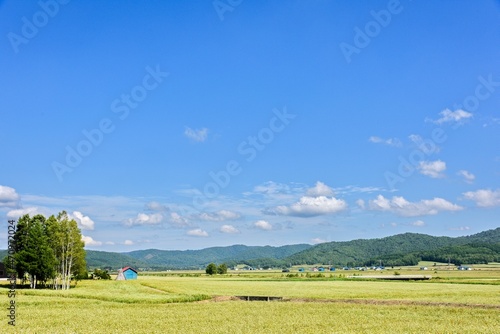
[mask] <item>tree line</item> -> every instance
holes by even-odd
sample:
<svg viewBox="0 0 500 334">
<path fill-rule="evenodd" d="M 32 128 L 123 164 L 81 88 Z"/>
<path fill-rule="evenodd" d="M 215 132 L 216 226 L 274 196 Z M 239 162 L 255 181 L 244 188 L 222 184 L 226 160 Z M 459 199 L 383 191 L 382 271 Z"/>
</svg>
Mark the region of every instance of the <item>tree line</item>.
<svg viewBox="0 0 500 334">
<path fill-rule="evenodd" d="M 11 272 L 15 272 L 24 285 L 29 280 L 30 288 L 35 289 L 40 286 L 66 290 L 70 288 L 70 283 L 72 278 L 78 279 L 87 276 L 84 245 L 81 233 L 75 220 L 69 218 L 66 212 L 62 211 L 57 216 L 53 215 L 47 218 L 40 214 L 31 217 L 27 214 L 19 218 L 14 236 L 14 268 L 8 268 Z"/>
</svg>

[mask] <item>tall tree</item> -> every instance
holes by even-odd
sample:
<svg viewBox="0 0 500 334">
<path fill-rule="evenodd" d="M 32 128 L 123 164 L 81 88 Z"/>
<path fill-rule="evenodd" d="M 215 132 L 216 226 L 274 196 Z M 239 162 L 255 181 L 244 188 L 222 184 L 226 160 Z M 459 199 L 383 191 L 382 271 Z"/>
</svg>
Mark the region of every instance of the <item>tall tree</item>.
<svg viewBox="0 0 500 334">
<path fill-rule="evenodd" d="M 56 258 L 58 275 L 60 279 L 60 283 L 55 282 L 55 288 L 59 288 L 59 284 L 62 290 L 69 289 L 72 274 L 76 274 L 80 272 L 86 267 L 85 260 L 85 254 L 84 245 L 80 231 L 75 220 L 69 218 L 66 212 L 63 211 L 58 214 L 57 218 L 50 217 L 47 221 L 47 226 Z"/>
</svg>

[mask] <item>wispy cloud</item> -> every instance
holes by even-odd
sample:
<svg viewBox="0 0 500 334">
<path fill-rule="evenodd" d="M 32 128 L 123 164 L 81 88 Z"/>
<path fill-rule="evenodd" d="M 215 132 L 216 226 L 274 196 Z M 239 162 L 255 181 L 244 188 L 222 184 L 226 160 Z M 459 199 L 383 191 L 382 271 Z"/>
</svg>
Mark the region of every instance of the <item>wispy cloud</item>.
<svg viewBox="0 0 500 334">
<path fill-rule="evenodd" d="M 369 142 L 378 144 L 382 144 L 395 147 L 402 147 L 402 142 L 397 138 L 392 138 L 384 139 L 377 136 L 372 136 L 368 138 Z"/>
<path fill-rule="evenodd" d="M 463 177 L 465 182 L 469 183 L 469 184 L 473 183 L 475 179 L 475 175 L 465 170 L 461 170 L 456 174 Z"/>
<path fill-rule="evenodd" d="M 451 123 L 458 123 L 473 117 L 473 114 L 469 112 L 459 109 L 452 111 L 449 109 L 445 109 L 438 114 L 442 117 L 436 120 L 432 120 L 428 119 L 428 121 L 430 121 L 436 124 Z"/>
<path fill-rule="evenodd" d="M 220 232 L 230 234 L 236 234 L 240 232 L 238 229 L 231 225 L 222 225 L 220 228 Z"/>
<path fill-rule="evenodd" d="M 238 219 L 242 216 L 241 215 L 235 212 L 228 210 L 220 210 L 216 212 L 204 212 L 193 216 L 193 218 L 208 221 L 216 222 L 220 222 L 230 220 L 234 220 Z"/>
<path fill-rule="evenodd" d="M 189 127 L 186 127 L 184 133 L 185 136 L 190 139 L 196 142 L 203 142 L 207 139 L 208 135 L 208 130 L 207 128 L 197 129 L 193 129 Z"/>
</svg>

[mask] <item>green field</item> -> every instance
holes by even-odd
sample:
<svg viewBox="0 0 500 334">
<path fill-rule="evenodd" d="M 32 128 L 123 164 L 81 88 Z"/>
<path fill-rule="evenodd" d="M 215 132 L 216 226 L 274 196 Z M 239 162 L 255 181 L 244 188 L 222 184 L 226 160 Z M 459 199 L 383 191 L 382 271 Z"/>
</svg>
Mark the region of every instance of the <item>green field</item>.
<svg viewBox="0 0 500 334">
<path fill-rule="evenodd" d="M 209 277 L 199 272 L 169 272 L 146 276 L 142 273 L 137 281 L 82 281 L 69 291 L 17 289 L 17 301 L 16 328 L 7 325 L 7 308 L 2 306 L 4 314 L 0 327 L 1 333 L 83 333 L 96 332 L 111 333 L 124 330 L 140 333 L 282 333 L 286 332 L 321 333 L 497 333 L 500 326 L 500 269 L 498 265 L 476 267 L 474 271 L 430 270 L 424 274 L 441 277 L 427 281 L 355 281 L 344 278 L 343 274 L 373 275 L 374 271 L 358 273 L 354 271 L 325 273 L 323 277 L 286 277 L 287 273 L 268 271 L 231 272 L 227 275 Z M 234 296 L 282 296 L 284 301 L 249 301 L 235 300 Z M 2 284 L 0 304 L 8 306 L 5 280 Z M 396 268 L 402 273 L 422 274 L 416 268 Z M 393 268 L 382 274 L 392 274 Z"/>
</svg>

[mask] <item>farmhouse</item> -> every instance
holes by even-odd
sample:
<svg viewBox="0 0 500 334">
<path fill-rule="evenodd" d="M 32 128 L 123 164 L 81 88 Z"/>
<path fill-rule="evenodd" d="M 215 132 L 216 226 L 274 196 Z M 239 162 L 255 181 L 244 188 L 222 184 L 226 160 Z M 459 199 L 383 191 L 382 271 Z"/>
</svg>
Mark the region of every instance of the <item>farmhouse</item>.
<svg viewBox="0 0 500 334">
<path fill-rule="evenodd" d="M 116 280 L 130 280 L 137 279 L 137 271 L 134 269 L 130 267 L 125 267 L 121 269 L 120 269 L 116 278 Z"/>
</svg>

